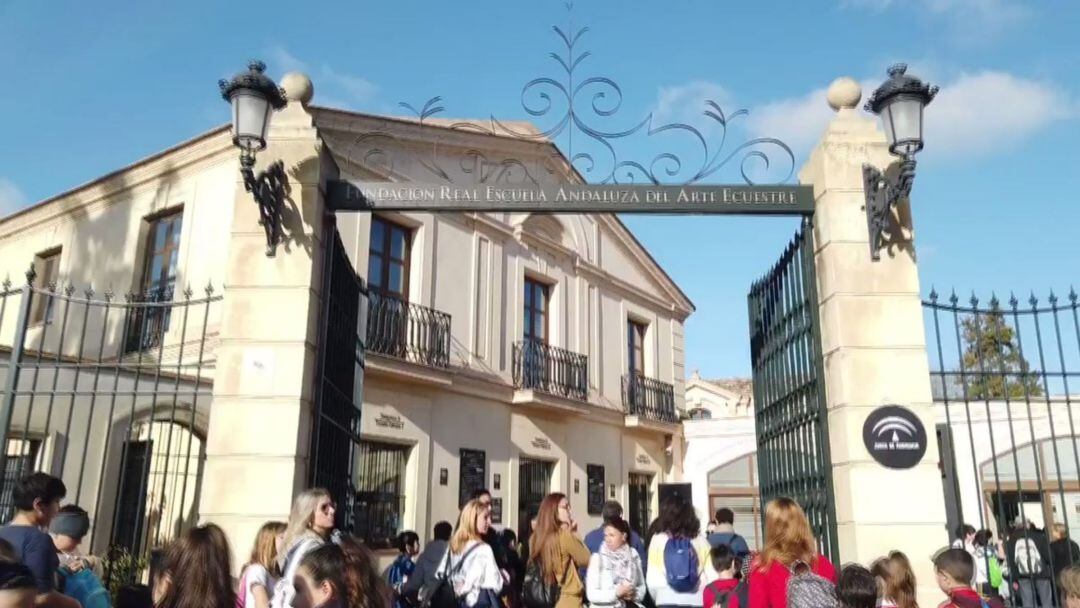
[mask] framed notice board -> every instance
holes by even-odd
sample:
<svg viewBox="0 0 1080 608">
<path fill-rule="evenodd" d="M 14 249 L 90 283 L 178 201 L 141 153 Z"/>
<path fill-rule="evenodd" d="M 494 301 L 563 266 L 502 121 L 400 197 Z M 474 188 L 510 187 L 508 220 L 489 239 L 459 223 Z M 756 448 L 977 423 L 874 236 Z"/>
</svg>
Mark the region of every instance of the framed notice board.
<svg viewBox="0 0 1080 608">
<path fill-rule="evenodd" d="M 460 472 L 459 477 L 459 509 L 469 501 L 474 491 L 484 488 L 486 477 L 486 451 L 462 448 L 459 451 Z"/>
<path fill-rule="evenodd" d="M 596 515 L 601 514 L 605 500 L 604 496 L 605 478 L 605 468 L 601 465 L 587 464 L 587 511 L 589 515 Z"/>
</svg>

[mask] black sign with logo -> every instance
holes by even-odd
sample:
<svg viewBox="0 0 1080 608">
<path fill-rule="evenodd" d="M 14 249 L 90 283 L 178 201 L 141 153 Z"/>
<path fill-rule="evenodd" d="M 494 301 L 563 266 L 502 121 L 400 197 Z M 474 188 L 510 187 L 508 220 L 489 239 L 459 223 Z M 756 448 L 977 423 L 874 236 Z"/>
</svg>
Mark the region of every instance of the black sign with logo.
<svg viewBox="0 0 1080 608">
<path fill-rule="evenodd" d="M 925 454 L 927 447 L 927 436 L 925 428 L 919 418 L 909 409 L 896 405 L 887 405 L 879 408 L 871 412 L 864 424 L 863 431 L 864 444 L 872 457 L 883 466 L 893 469 L 909 469 L 919 463 Z"/>
</svg>

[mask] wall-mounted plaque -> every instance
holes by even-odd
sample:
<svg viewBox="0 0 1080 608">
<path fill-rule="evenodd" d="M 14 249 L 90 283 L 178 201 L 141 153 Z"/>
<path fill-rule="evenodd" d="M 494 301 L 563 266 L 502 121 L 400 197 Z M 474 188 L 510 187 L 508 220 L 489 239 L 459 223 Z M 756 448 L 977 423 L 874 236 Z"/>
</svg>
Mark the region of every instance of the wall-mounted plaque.
<svg viewBox="0 0 1080 608">
<path fill-rule="evenodd" d="M 444 486 L 448 485 L 448 468 L 441 468 L 439 474 L 439 482 L 440 486 Z"/>
<path fill-rule="evenodd" d="M 883 466 L 893 469 L 908 469 L 918 464 L 925 454 L 927 447 L 927 437 L 925 428 L 920 420 L 910 409 L 897 405 L 887 405 L 873 410 L 866 419 L 863 428 L 864 445 L 872 457 Z"/>
<path fill-rule="evenodd" d="M 503 498 L 492 498 L 491 509 L 491 520 L 492 524 L 503 524 Z"/>
<path fill-rule="evenodd" d="M 551 445 L 550 441 L 546 438 L 541 437 L 537 437 L 532 440 L 531 445 L 535 448 L 545 450 L 551 450 Z"/>
<path fill-rule="evenodd" d="M 613 483 L 609 485 L 609 496 L 612 500 L 616 498 L 616 485 Z"/>
<path fill-rule="evenodd" d="M 579 494 L 580 492 L 580 480 L 578 479 L 574 479 L 574 494 Z"/>
<path fill-rule="evenodd" d="M 605 470 L 602 465 L 587 464 L 586 468 L 587 474 L 587 511 L 589 515 L 599 515 L 602 511 L 604 500 Z"/>
<path fill-rule="evenodd" d="M 493 490 L 501 490 L 501 475 L 497 473 L 493 475 Z"/>
<path fill-rule="evenodd" d="M 459 509 L 470 499 L 474 491 L 485 488 L 486 475 L 486 451 L 462 448 L 458 451 L 460 455 L 459 462 L 460 466 L 459 481 Z"/>
</svg>

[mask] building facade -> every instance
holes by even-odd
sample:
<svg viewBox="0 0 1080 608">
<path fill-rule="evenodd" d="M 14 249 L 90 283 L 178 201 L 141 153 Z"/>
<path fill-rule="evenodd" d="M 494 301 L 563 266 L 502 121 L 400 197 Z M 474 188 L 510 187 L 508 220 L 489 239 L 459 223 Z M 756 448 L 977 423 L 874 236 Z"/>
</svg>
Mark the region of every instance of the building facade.
<svg viewBox="0 0 1080 608">
<path fill-rule="evenodd" d="M 355 458 L 355 529 L 374 546 L 385 547 L 397 532 L 411 528 L 426 538 L 435 522 L 455 519 L 459 506 L 475 489 L 486 488 L 494 495 L 496 525 L 526 532 L 529 514 L 549 491 L 565 492 L 583 529 L 599 524 L 599 504 L 612 497 L 625 503 L 633 524 L 643 529 L 656 513 L 657 484 L 682 477 L 680 414 L 684 395 L 683 324 L 694 306 L 616 216 L 511 213 L 445 214 L 410 212 L 389 214 L 339 213 L 335 223 L 347 253 L 369 290 L 366 324 L 367 352 L 360 435 Z M 236 236 L 234 205 L 248 204 L 228 130 L 222 127 L 0 220 L 0 277 L 11 277 L 0 316 L 0 358 L 9 357 L 20 331 L 20 295 L 32 294 L 21 359 L 76 363 L 21 370 L 6 451 L 9 477 L 34 468 L 61 476 L 94 519 L 93 547 L 103 547 L 121 538 L 137 552 L 159 544 L 185 526 L 205 518 L 202 478 L 217 437 L 252 433 L 268 444 L 305 444 L 311 431 L 278 419 L 235 414 L 226 431 L 211 430 L 215 403 L 234 396 L 236 382 L 280 383 L 286 361 L 258 348 L 246 348 L 239 365 L 219 362 L 221 327 L 246 323 L 244 283 L 260 278 L 233 266 L 263 252 Z M 519 124 L 532 138 L 499 136 L 456 125 L 437 125 L 305 106 L 340 176 L 369 181 L 432 182 L 431 164 L 449 168 L 443 177 L 458 184 L 505 180 L 541 183 L 579 180 L 551 143 Z M 290 298 L 305 297 L 283 289 L 275 306 L 288 315 Z M 301 237 L 285 241 L 284 249 L 318 247 Z M 33 291 L 20 291 L 24 272 L 34 266 Z M 237 512 L 247 529 L 264 516 Z M 131 301 L 159 303 L 162 308 L 124 308 Z M 107 370 L 106 392 L 90 368 Z M 440 160 L 428 159 L 436 133 Z M 313 382 L 305 381 L 298 394 L 311 394 Z M 312 314 L 298 299 L 295 314 Z"/>
</svg>

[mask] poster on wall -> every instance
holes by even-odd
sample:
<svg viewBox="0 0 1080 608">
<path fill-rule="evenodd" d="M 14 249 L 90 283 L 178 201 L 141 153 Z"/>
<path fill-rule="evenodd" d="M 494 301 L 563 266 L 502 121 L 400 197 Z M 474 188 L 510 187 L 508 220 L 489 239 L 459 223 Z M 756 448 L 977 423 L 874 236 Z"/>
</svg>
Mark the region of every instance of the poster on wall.
<svg viewBox="0 0 1080 608">
<path fill-rule="evenodd" d="M 474 491 L 485 488 L 486 472 L 486 451 L 462 448 L 459 451 L 460 472 L 459 477 L 459 509 L 469 501 Z"/>
<path fill-rule="evenodd" d="M 601 465 L 588 464 L 586 467 L 587 471 L 587 511 L 589 515 L 597 515 L 601 514 L 604 502 L 605 468 Z"/>
<path fill-rule="evenodd" d="M 492 498 L 491 509 L 491 524 L 503 524 L 503 498 Z"/>
</svg>

